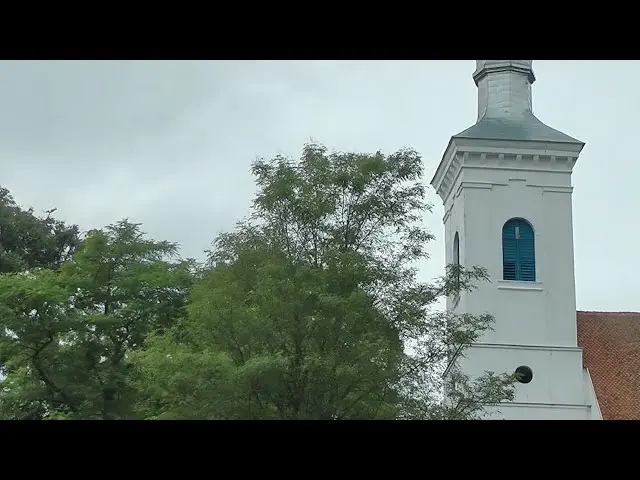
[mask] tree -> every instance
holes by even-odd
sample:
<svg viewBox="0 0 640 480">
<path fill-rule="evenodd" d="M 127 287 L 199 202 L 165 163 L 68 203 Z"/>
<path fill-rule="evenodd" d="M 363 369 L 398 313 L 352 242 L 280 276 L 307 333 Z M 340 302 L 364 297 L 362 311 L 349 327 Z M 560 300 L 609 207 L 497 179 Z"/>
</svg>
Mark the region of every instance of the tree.
<svg viewBox="0 0 640 480">
<path fill-rule="evenodd" d="M 34 268 L 58 268 L 73 254 L 80 244 L 79 232 L 77 226 L 69 226 L 51 216 L 55 209 L 48 211 L 45 217 L 38 217 L 33 214 L 33 209 L 25 210 L 19 207 L 7 189 L 0 187 L 0 273 L 16 272 Z"/>
<path fill-rule="evenodd" d="M 455 358 L 448 369 L 450 403 L 440 402 L 444 385 L 442 375 L 453 350 L 459 354 L 491 326 L 492 317 L 438 313 L 429 308 L 442 296 L 473 288 L 474 282 L 487 280 L 484 269 L 450 266 L 446 276 L 429 285 L 416 280 L 415 261 L 427 256 L 425 248 L 432 236 L 421 225 L 422 218 L 432 207 L 425 202 L 421 158 L 415 151 L 406 149 L 392 154 L 330 153 L 321 145 L 307 144 L 299 161 L 278 157 L 270 161 L 258 161 L 252 165 L 258 188 L 251 215 L 232 232 L 220 235 L 209 255 L 209 269 L 192 290 L 186 316 L 173 328 L 148 339 L 146 348 L 135 353 L 137 386 L 144 399 L 137 408 L 147 418 L 362 419 L 435 418 L 476 418 L 486 405 L 513 398 L 513 377 L 489 373 L 477 380 L 466 378 L 455 369 Z"/>
<path fill-rule="evenodd" d="M 0 275 L 0 356 L 5 377 L 0 384 L 0 418 L 41 418 L 112 419 L 133 418 L 134 393 L 130 384 L 130 354 L 142 345 L 147 334 L 169 328 L 182 313 L 186 294 L 191 284 L 194 271 L 192 262 L 170 261 L 176 253 L 176 245 L 145 238 L 138 225 L 123 221 L 104 229 L 89 232 L 80 249 L 59 269 L 33 269 L 25 273 Z"/>
</svg>

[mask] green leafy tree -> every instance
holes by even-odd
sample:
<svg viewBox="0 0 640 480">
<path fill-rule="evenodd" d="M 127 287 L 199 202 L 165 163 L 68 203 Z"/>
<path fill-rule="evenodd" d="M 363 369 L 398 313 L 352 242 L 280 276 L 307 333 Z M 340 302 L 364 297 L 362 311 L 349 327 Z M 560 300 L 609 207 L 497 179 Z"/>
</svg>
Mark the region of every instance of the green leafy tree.
<svg viewBox="0 0 640 480">
<path fill-rule="evenodd" d="M 114 419 L 133 418 L 134 392 L 130 385 L 130 354 L 142 345 L 147 334 L 169 328 L 182 313 L 185 297 L 191 284 L 194 270 L 192 262 L 171 261 L 177 252 L 174 244 L 146 239 L 136 224 L 123 221 L 104 229 L 89 232 L 80 249 L 58 270 L 38 269 L 27 272 L 0 276 L 0 356 L 5 377 L 0 384 L 0 418 L 43 418 Z"/>
<path fill-rule="evenodd" d="M 512 377 L 488 373 L 480 379 L 468 379 L 456 370 L 452 352 L 461 355 L 466 347 L 491 327 L 492 317 L 435 312 L 432 306 L 440 297 L 473 288 L 474 282 L 486 280 L 486 272 L 480 268 L 449 267 L 447 275 L 430 285 L 417 281 L 415 262 L 427 256 L 425 248 L 432 237 L 420 223 L 431 207 L 425 200 L 421 158 L 414 150 L 402 150 L 392 154 L 330 153 L 322 145 L 308 144 L 297 162 L 281 157 L 253 164 L 258 190 L 251 216 L 233 231 L 219 236 L 209 258 L 209 270 L 192 290 L 187 315 L 176 327 L 149 338 L 146 348 L 135 353 L 137 387 L 142 395 L 137 411 L 147 418 L 350 419 L 477 418 L 486 405 L 513 398 Z M 446 385 L 451 402 L 440 401 Z"/>
<path fill-rule="evenodd" d="M 7 189 L 0 187 L 0 274 L 21 271 L 34 268 L 57 268 L 73 254 L 80 244 L 79 232 L 77 226 L 69 226 L 51 216 L 55 209 L 48 211 L 44 217 L 35 216 L 32 209 L 25 210 L 18 206 Z"/>
</svg>

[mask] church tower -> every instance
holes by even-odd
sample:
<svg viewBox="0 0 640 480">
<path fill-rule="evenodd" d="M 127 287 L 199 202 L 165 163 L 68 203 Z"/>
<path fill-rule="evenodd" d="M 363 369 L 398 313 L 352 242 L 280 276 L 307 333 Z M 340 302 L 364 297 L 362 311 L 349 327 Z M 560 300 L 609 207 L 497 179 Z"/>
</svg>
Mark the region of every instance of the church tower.
<svg viewBox="0 0 640 480">
<path fill-rule="evenodd" d="M 600 413 L 587 370 L 583 368 L 582 351 L 577 344 L 577 333 L 572 219 L 572 194 L 571 175 L 584 143 L 545 125 L 532 112 L 532 85 L 535 79 L 531 60 L 477 60 L 473 77 L 478 89 L 478 115 L 476 124 L 452 137 L 431 183 L 443 201 L 447 264 L 459 262 L 463 266 L 482 266 L 488 270 L 492 282 L 479 283 L 478 289 L 447 300 L 447 308 L 458 313 L 489 313 L 495 317 L 494 329 L 469 348 L 460 364 L 463 371 L 472 376 L 480 376 L 484 371 L 521 373 L 514 401 L 489 408 L 490 418 L 521 419 L 601 419 Z"/>
</svg>

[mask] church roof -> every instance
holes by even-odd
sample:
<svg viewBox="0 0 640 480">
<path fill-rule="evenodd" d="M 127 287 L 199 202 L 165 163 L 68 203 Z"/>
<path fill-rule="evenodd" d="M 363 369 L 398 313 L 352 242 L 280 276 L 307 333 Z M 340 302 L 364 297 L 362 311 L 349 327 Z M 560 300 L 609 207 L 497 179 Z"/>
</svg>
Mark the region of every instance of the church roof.
<svg viewBox="0 0 640 480">
<path fill-rule="evenodd" d="M 640 420 L 640 313 L 614 312 L 599 312 L 577 311 L 578 344 L 583 350 L 583 365 L 589 370 L 603 418 L 607 420 Z"/>
<path fill-rule="evenodd" d="M 542 141 L 558 143 L 584 144 L 582 142 L 567 135 L 546 125 L 542 122 L 530 112 L 526 112 L 523 117 L 518 117 L 517 120 L 506 117 L 491 117 L 485 116 L 474 125 L 453 137 L 458 138 L 500 140 L 533 141 Z"/>
</svg>

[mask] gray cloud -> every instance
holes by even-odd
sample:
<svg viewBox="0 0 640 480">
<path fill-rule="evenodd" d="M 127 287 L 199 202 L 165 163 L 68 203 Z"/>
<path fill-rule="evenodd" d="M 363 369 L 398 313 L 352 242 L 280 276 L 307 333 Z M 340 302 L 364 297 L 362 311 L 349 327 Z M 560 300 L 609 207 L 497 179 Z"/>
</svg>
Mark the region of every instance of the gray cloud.
<svg viewBox="0 0 640 480">
<path fill-rule="evenodd" d="M 391 151 L 410 145 L 423 154 L 428 183 L 450 137 L 474 123 L 476 112 L 476 90 L 471 77 L 473 61 L 36 61 L 1 61 L 0 66 L 0 184 L 10 188 L 20 203 L 42 210 L 56 206 L 61 217 L 89 230 L 125 217 L 141 222 L 150 234 L 182 243 L 184 255 L 199 256 L 218 232 L 228 229 L 248 210 L 254 189 L 249 169 L 252 159 L 278 154 L 297 155 L 303 143 L 311 137 L 340 150 Z M 534 85 L 534 111 L 544 122 L 588 143 L 574 172 L 574 216 L 578 307 L 582 309 L 640 310 L 636 271 L 640 258 L 636 245 L 639 228 L 634 225 L 637 201 L 633 181 L 639 170 L 633 149 L 640 96 L 634 83 L 640 70 L 639 62 L 535 61 L 534 66 L 538 80 Z M 441 273 L 444 260 L 442 213 L 439 198 L 430 190 L 429 197 L 436 207 L 426 222 L 439 239 L 431 245 L 432 259 L 422 266 L 421 275 L 426 279 Z"/>
</svg>

